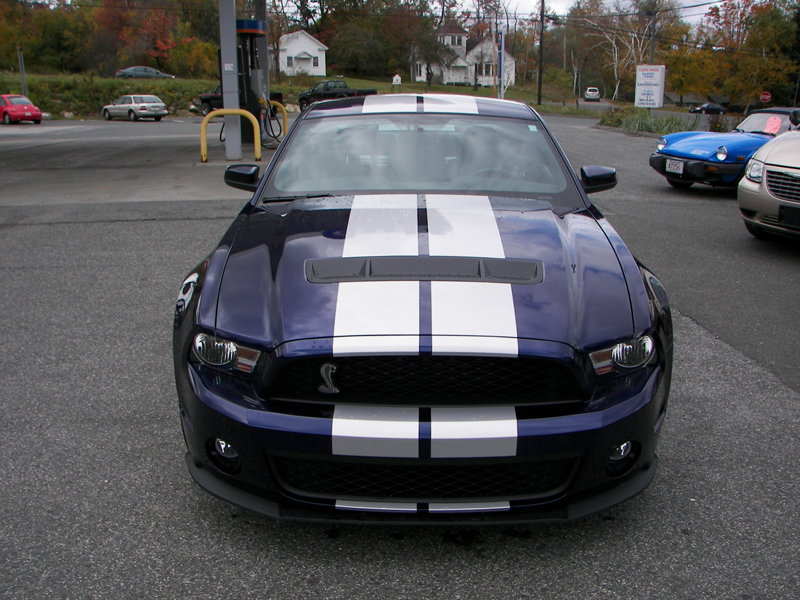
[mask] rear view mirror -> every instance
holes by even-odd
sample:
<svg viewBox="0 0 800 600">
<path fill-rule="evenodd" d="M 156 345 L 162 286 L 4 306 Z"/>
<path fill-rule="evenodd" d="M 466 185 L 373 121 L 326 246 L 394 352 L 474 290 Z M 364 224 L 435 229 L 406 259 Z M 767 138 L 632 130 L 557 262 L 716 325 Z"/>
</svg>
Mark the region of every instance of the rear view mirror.
<svg viewBox="0 0 800 600">
<path fill-rule="evenodd" d="M 254 192 L 257 190 L 259 182 L 259 169 L 258 165 L 241 164 L 228 166 L 224 175 L 224 182 L 231 187 L 247 191 Z"/>
<path fill-rule="evenodd" d="M 800 108 L 798 108 L 791 111 L 790 116 L 790 121 L 792 125 L 796 127 L 800 126 Z"/>
<path fill-rule="evenodd" d="M 617 184 L 617 179 L 616 170 L 610 167 L 596 166 L 585 166 L 580 169 L 581 175 L 581 183 L 584 190 L 587 194 L 608 190 L 614 188 Z"/>
</svg>

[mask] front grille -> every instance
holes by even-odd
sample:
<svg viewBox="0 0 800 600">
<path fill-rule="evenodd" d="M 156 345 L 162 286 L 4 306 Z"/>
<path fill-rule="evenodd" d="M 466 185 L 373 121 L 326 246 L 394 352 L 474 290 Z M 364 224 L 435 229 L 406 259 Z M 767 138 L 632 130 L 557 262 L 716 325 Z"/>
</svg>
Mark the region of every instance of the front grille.
<svg viewBox="0 0 800 600">
<path fill-rule="evenodd" d="M 414 464 L 391 462 L 326 461 L 272 456 L 270 461 L 277 480 L 289 492 L 304 496 L 337 499 L 370 499 L 424 501 L 443 499 L 489 499 L 540 498 L 553 496 L 563 491 L 571 480 L 579 461 L 575 457 L 533 461 L 518 460 L 477 464 L 454 464 L 450 461 L 433 464 L 418 460 Z"/>
<path fill-rule="evenodd" d="M 781 199 L 796 202 L 800 202 L 800 178 L 796 177 L 784 172 L 779 171 L 767 170 L 767 175 L 766 179 L 769 192 L 774 196 Z"/>
<path fill-rule="evenodd" d="M 373 403 L 383 401 L 429 406 L 494 402 L 499 401 L 519 406 L 583 402 L 583 398 L 575 377 L 567 366 L 553 361 L 519 358 L 436 356 L 374 356 L 370 357 L 317 357 L 292 361 L 282 368 L 271 385 L 267 396 L 274 399 L 361 403 Z M 327 362 L 337 367 L 332 377 L 339 394 L 327 395 L 318 390 L 324 382 L 319 370 Z"/>
</svg>

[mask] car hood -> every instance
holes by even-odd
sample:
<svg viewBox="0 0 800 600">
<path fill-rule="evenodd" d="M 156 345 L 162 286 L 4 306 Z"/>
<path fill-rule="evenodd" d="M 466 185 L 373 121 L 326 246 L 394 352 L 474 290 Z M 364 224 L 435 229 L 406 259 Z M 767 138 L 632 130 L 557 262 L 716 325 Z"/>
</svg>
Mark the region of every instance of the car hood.
<svg viewBox="0 0 800 600">
<path fill-rule="evenodd" d="M 334 340 L 342 336 L 365 336 L 390 350 L 398 336 L 432 340 L 435 352 L 437 335 L 456 340 L 472 339 L 476 353 L 493 339 L 525 339 L 564 343 L 582 351 L 634 335 L 630 295 L 616 254 L 597 219 L 586 211 L 558 216 L 542 203 L 471 196 L 427 196 L 427 205 L 418 209 L 414 195 L 412 211 L 395 207 L 394 196 L 381 196 L 371 212 L 362 210 L 365 196 L 307 199 L 264 205 L 249 216 L 231 247 L 220 285 L 216 313 L 216 334 L 269 350 L 293 340 Z M 446 261 L 429 281 L 413 274 L 420 264 L 416 256 L 444 255 L 457 258 L 488 257 L 481 269 L 490 276 L 479 282 L 451 281 Z M 380 257 L 402 256 L 400 281 L 352 281 L 352 264 L 335 260 L 344 257 Z M 536 264 L 541 281 L 514 283 L 513 267 Z M 335 259 L 322 266 L 322 282 L 310 282 L 320 259 Z M 438 203 L 448 208 L 438 212 L 431 208 Z M 373 343 L 369 352 L 381 352 Z M 461 209 L 461 199 L 471 206 Z"/>
<path fill-rule="evenodd" d="M 697 160 L 706 160 L 712 157 L 720 146 L 726 147 L 728 151 L 728 161 L 740 162 L 748 158 L 763 145 L 774 138 L 766 135 L 741 132 L 722 133 L 704 132 L 686 132 L 664 136 L 669 144 L 660 152 L 668 155 Z"/>
<path fill-rule="evenodd" d="M 800 131 L 792 131 L 784 134 L 772 140 L 760 148 L 753 158 L 757 159 L 765 163 L 778 166 L 796 168 L 800 168 Z"/>
</svg>

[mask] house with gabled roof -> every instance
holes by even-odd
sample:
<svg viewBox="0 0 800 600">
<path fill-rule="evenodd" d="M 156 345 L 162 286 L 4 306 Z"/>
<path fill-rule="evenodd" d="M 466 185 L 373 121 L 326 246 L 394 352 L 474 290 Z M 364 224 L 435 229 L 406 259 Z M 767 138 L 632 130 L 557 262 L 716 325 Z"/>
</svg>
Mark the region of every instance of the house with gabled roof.
<svg viewBox="0 0 800 600">
<path fill-rule="evenodd" d="M 301 30 L 280 36 L 279 52 L 272 51 L 273 59 L 273 67 L 290 76 L 301 74 L 324 77 L 326 76 L 326 54 L 328 47 L 306 32 Z"/>
<path fill-rule="evenodd" d="M 467 39 L 467 32 L 454 21 L 450 21 L 437 31 L 438 41 L 453 50 L 454 58 L 449 64 L 432 64 L 431 69 L 434 76 L 434 82 L 449 85 L 475 85 L 476 79 L 479 86 L 492 86 L 494 82 L 497 52 L 490 38 L 475 41 Z M 515 58 L 506 50 L 504 56 L 504 78 L 507 87 L 515 84 Z M 413 79 L 418 82 L 426 82 L 427 64 L 418 60 L 413 66 Z"/>
</svg>

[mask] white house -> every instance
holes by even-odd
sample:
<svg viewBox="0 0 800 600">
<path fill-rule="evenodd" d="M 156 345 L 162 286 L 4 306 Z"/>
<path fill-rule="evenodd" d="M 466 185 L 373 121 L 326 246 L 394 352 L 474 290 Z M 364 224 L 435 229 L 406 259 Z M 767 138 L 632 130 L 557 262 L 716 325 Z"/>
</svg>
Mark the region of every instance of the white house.
<svg viewBox="0 0 800 600">
<path fill-rule="evenodd" d="M 476 75 L 478 86 L 492 86 L 495 79 L 495 63 L 498 59 L 499 50 L 490 38 L 484 38 L 466 53 L 466 61 L 472 68 L 472 84 Z M 514 85 L 516 76 L 516 59 L 505 49 L 503 55 L 503 78 L 506 88 Z"/>
<path fill-rule="evenodd" d="M 435 82 L 447 85 L 473 85 L 476 79 L 479 86 L 493 86 L 498 51 L 489 37 L 475 43 L 467 40 L 467 32 L 454 22 L 449 22 L 436 32 L 439 42 L 451 48 L 456 56 L 449 65 L 435 64 L 431 66 Z M 503 68 L 506 87 L 513 86 L 515 82 L 515 58 L 505 50 Z M 414 64 L 414 80 L 418 82 L 426 82 L 427 63 L 419 61 Z"/>
<path fill-rule="evenodd" d="M 326 77 L 326 57 L 327 47 L 305 31 L 300 30 L 281 36 L 278 55 L 273 50 L 273 66 L 277 61 L 277 67 L 282 72 L 290 76 L 301 74 Z"/>
</svg>

